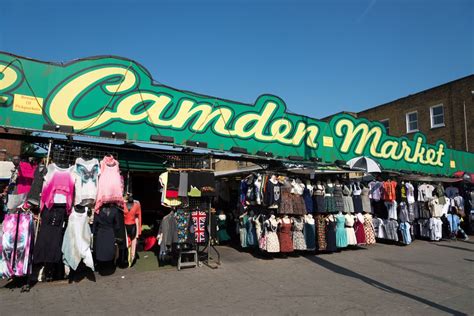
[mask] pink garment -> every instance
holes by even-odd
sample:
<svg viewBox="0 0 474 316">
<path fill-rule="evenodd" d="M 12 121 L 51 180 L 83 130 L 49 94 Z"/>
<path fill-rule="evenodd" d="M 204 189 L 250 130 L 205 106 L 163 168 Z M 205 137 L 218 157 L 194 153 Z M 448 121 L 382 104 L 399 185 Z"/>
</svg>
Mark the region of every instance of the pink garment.
<svg viewBox="0 0 474 316">
<path fill-rule="evenodd" d="M 13 276 L 24 276 L 31 272 L 30 252 L 32 251 L 31 246 L 32 237 L 34 234 L 34 229 L 33 214 L 28 212 L 23 212 L 19 214 L 14 213 L 6 214 L 3 223 L 3 235 L 0 239 L 0 278 L 9 278 Z"/>
<path fill-rule="evenodd" d="M 17 194 L 29 193 L 34 178 L 34 174 L 37 167 L 37 164 L 31 164 L 28 162 L 20 162 L 19 165 L 19 170 L 17 182 Z"/>
<path fill-rule="evenodd" d="M 56 168 L 53 173 L 49 181 L 44 184 L 41 196 L 41 203 L 40 208 L 42 211 L 44 207 L 51 208 L 55 202 L 55 196 L 59 194 L 65 196 L 67 214 L 69 215 L 71 211 L 72 204 L 74 193 L 74 178 L 72 174 L 69 169 L 63 170 Z"/>
<path fill-rule="evenodd" d="M 105 156 L 100 163 L 101 172 L 99 177 L 97 198 L 96 201 L 95 212 L 98 213 L 102 205 L 106 203 L 115 203 L 119 205 L 123 205 L 123 182 L 120 174 L 119 167 L 119 163 L 111 156 Z"/>
</svg>

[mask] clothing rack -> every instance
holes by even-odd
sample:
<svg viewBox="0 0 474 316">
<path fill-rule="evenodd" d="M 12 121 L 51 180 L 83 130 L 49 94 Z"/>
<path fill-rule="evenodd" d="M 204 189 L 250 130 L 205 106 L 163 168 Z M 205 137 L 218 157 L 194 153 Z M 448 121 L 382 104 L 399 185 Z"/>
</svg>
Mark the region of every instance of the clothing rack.
<svg viewBox="0 0 474 316">
<path fill-rule="evenodd" d="M 195 209 L 200 209 L 206 212 L 208 217 L 207 235 L 208 237 L 206 246 L 198 252 L 206 259 L 202 262 L 210 268 L 215 269 L 221 264 L 220 258 L 220 254 L 213 244 L 211 244 L 211 229 L 212 225 L 211 206 L 212 208 L 211 197 L 188 197 L 186 201 L 184 201 L 180 208 Z M 207 158 L 191 156 L 183 156 L 184 159 L 179 161 L 179 163 L 175 164 L 171 167 L 167 168 L 167 171 L 182 172 L 182 171 L 197 172 L 213 172 L 215 170 L 209 169 L 210 163 L 210 156 L 207 165 L 205 162 Z M 214 259 L 211 255 L 212 250 L 214 251 L 217 257 L 217 262 L 213 264 Z M 181 164 L 181 168 L 176 166 Z M 200 163 L 203 165 L 195 165 Z"/>
</svg>

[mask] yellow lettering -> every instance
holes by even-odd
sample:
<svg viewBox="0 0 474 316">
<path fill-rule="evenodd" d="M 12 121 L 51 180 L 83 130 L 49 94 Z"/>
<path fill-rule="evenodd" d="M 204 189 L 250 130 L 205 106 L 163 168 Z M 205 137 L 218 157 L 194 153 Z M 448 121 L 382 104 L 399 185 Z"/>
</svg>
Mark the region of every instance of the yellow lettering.
<svg viewBox="0 0 474 316">
<path fill-rule="evenodd" d="M 370 152 L 372 156 L 376 157 L 380 157 L 382 155 L 376 151 L 382 134 L 382 130 L 380 127 L 376 126 L 369 129 L 368 125 L 365 123 L 361 123 L 355 127 L 353 122 L 348 119 L 341 119 L 337 124 L 335 129 L 336 135 L 340 137 L 344 137 L 340 150 L 345 153 L 347 153 L 358 136 L 359 138 L 354 153 L 361 155 L 370 140 Z M 343 131 L 343 127 L 346 127 L 345 131 Z"/>
<path fill-rule="evenodd" d="M 286 119 L 282 118 L 273 122 L 271 126 L 271 132 L 273 136 L 273 139 L 285 144 L 291 144 L 293 139 L 289 139 L 285 138 L 290 132 L 292 128 L 292 123 Z"/>
<path fill-rule="evenodd" d="M 132 88 L 136 83 L 136 77 L 134 73 L 123 67 L 116 66 L 114 67 L 105 67 L 87 72 L 75 78 L 69 82 L 56 93 L 50 103 L 48 110 L 48 115 L 56 124 L 73 126 L 76 130 L 81 129 L 94 127 L 102 124 L 114 116 L 110 111 L 106 110 L 100 115 L 101 113 L 87 119 L 81 120 L 71 119 L 70 109 L 73 105 L 76 98 L 86 93 L 90 87 L 100 82 L 103 82 L 105 78 L 115 78 L 120 75 L 122 79 L 122 84 L 116 83 L 104 83 L 104 89 L 112 94 L 118 94 Z M 106 103 L 100 106 L 107 106 Z M 96 109 L 99 106 L 95 105 Z"/>
<path fill-rule="evenodd" d="M 4 64 L 0 63 L 0 91 L 8 89 L 11 86 L 17 81 L 18 77 L 18 73 L 11 67 L 7 67 Z M 3 78 L 2 76 L 3 73 Z"/>
<path fill-rule="evenodd" d="M 292 141 L 293 145 L 299 145 L 306 134 L 308 134 L 306 141 L 306 143 L 309 147 L 316 148 L 317 148 L 317 144 L 316 139 L 318 135 L 319 131 L 319 127 L 315 125 L 305 126 L 307 125 L 303 122 L 299 122 L 297 126 L 295 134 Z"/>
</svg>

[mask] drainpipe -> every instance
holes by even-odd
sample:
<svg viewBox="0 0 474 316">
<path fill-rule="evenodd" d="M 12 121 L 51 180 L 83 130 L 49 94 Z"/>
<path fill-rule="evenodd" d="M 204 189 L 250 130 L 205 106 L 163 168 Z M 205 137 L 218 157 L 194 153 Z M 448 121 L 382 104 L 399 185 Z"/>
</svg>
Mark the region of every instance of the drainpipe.
<svg viewBox="0 0 474 316">
<path fill-rule="evenodd" d="M 469 152 L 468 141 L 467 123 L 466 108 L 465 101 L 463 101 L 464 120 L 465 130 L 465 138 L 466 152 Z"/>
</svg>

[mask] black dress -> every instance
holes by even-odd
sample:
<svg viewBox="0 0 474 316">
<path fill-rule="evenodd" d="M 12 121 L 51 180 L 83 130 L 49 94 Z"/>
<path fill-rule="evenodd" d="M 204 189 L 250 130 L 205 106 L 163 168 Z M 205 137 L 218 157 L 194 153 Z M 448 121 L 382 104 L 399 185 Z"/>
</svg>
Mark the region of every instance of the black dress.
<svg viewBox="0 0 474 316">
<path fill-rule="evenodd" d="M 95 256 L 98 261 L 112 261 L 115 257 L 115 242 L 116 234 L 119 234 L 122 229 L 125 236 L 125 230 L 123 224 L 124 220 L 119 217 L 124 215 L 115 205 L 105 205 L 100 209 L 99 213 L 94 215 L 93 233 L 94 231 L 94 244 Z M 120 236 L 116 236 L 119 237 L 124 237 Z"/>
<path fill-rule="evenodd" d="M 326 228 L 327 229 L 326 234 L 326 241 L 327 245 L 326 247 L 326 251 L 330 252 L 334 252 L 337 251 L 336 242 L 336 222 L 334 221 L 328 221 Z"/>
<path fill-rule="evenodd" d="M 41 224 L 34 248 L 34 263 L 58 263 L 62 262 L 62 246 L 64 231 L 64 223 L 67 218 L 66 209 L 66 205 L 62 204 L 54 204 L 50 209 L 44 208 L 41 214 Z"/>
<path fill-rule="evenodd" d="M 352 196 L 353 202 L 355 213 L 361 213 L 363 211 L 363 207 L 362 202 L 361 195 L 354 195 Z"/>
</svg>

